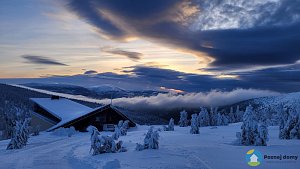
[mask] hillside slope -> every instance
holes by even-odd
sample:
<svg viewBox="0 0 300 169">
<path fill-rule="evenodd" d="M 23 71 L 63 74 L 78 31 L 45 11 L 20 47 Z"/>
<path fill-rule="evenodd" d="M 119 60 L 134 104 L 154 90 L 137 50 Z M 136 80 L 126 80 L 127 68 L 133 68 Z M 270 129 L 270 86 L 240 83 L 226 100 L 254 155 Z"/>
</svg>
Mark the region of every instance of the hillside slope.
<svg viewBox="0 0 300 169">
<path fill-rule="evenodd" d="M 205 127 L 200 127 L 200 135 L 193 135 L 189 133 L 190 127 L 175 127 L 175 132 L 160 132 L 160 148 L 156 150 L 135 151 L 135 143 L 142 143 L 149 126 L 139 126 L 129 131 L 127 136 L 120 137 L 128 151 L 121 153 L 112 153 L 93 156 L 89 153 L 90 145 L 90 133 L 79 133 L 71 137 L 63 136 L 57 136 L 50 133 L 43 133 L 39 136 L 29 138 L 29 143 L 24 149 L 9 151 L 5 150 L 8 141 L 0 141 L 0 168 L 4 168 L 17 169 L 21 168 L 26 169 L 54 169 L 52 168 L 77 169 L 87 168 L 94 169 L 114 169 L 118 168 L 131 169 L 139 168 L 168 169 L 234 169 L 232 168 L 246 169 L 250 168 L 245 160 L 246 152 L 252 149 L 259 150 L 262 154 L 273 155 L 300 155 L 300 142 L 297 140 L 278 140 L 278 127 L 269 127 L 270 139 L 267 146 L 260 147 L 250 146 L 241 146 L 235 145 L 235 133 L 240 130 L 240 123 L 215 128 Z M 263 169 L 280 169 L 284 168 L 291 169 L 297 169 L 300 164 L 300 159 L 296 160 L 264 160 L 258 168 Z M 105 133 L 101 132 L 102 135 L 111 135 L 111 133 Z M 156 129 L 162 126 L 155 126 Z"/>
</svg>

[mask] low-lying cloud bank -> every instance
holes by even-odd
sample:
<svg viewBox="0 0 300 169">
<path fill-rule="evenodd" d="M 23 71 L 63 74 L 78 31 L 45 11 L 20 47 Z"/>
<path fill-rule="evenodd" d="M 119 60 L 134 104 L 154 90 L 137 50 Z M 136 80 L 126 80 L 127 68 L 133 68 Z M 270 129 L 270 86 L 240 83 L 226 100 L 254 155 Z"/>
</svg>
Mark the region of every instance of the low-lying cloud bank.
<svg viewBox="0 0 300 169">
<path fill-rule="evenodd" d="M 219 106 L 223 106 L 236 103 L 242 101 L 254 98 L 262 97 L 267 96 L 275 96 L 280 94 L 280 93 L 267 90 L 249 89 L 236 89 L 231 91 L 227 91 L 213 90 L 209 92 L 189 93 L 181 95 L 167 94 L 158 94 L 157 96 L 145 97 L 121 98 L 114 99 L 113 102 L 114 105 L 126 108 L 133 110 L 151 110 L 155 109 L 164 110 L 168 110 L 178 108 L 198 108 L 201 106 L 215 107 Z M 100 101 L 107 104 L 110 101 L 107 99 L 105 99 Z"/>
</svg>

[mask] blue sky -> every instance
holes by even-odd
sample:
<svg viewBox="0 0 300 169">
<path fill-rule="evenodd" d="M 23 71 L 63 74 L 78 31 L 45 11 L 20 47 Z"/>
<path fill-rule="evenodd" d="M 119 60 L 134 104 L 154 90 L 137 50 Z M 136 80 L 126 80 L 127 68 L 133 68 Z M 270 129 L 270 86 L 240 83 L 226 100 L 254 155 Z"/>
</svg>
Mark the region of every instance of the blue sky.
<svg viewBox="0 0 300 169">
<path fill-rule="evenodd" d="M 260 88 L 279 91 L 299 91 L 299 78 L 300 37 L 300 2 L 285 0 L 255 0 L 251 2 L 244 0 L 239 1 L 231 0 L 222 1 L 214 0 L 210 1 L 194 0 L 153 0 L 149 1 L 129 0 L 88 0 L 84 1 L 78 0 L 1 0 L 0 8 L 0 78 L 35 78 L 58 75 L 63 76 L 75 76 L 91 70 L 100 74 L 110 73 L 133 77 L 140 77 L 147 80 L 162 74 L 167 77 L 172 77 L 173 81 L 187 79 L 188 85 L 201 91 L 216 88 Z M 187 90 L 192 88 L 170 81 L 168 85 L 173 88 Z M 148 71 L 155 72 L 150 75 Z M 157 81 L 165 80 L 156 78 Z"/>
</svg>

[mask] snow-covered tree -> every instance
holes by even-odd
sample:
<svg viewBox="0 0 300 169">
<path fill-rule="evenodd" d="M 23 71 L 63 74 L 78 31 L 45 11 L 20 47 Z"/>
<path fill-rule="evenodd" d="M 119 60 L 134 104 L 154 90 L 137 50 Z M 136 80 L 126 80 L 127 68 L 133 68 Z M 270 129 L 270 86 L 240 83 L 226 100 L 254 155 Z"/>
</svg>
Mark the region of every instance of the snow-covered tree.
<svg viewBox="0 0 300 169">
<path fill-rule="evenodd" d="M 174 120 L 172 117 L 169 122 L 168 126 L 163 126 L 164 131 L 174 131 Z"/>
<path fill-rule="evenodd" d="M 31 119 L 27 118 L 23 121 L 16 121 L 16 126 L 14 128 L 14 133 L 12 138 L 7 147 L 7 149 L 19 149 L 23 148 L 27 144 L 29 137 L 29 126 L 30 120 Z"/>
<path fill-rule="evenodd" d="M 222 117 L 224 127 L 225 126 L 229 124 L 229 121 L 226 115 L 223 114 Z"/>
<path fill-rule="evenodd" d="M 121 135 L 123 136 L 127 135 L 127 132 L 129 128 L 129 121 L 127 120 L 126 119 L 122 125 L 121 130 Z"/>
<path fill-rule="evenodd" d="M 159 147 L 159 135 L 158 130 L 153 131 L 153 126 L 151 126 L 148 131 L 144 139 L 144 144 L 141 144 L 137 143 L 136 148 L 137 151 L 140 151 L 146 149 L 158 149 Z"/>
<path fill-rule="evenodd" d="M 126 151 L 126 148 L 122 146 L 122 141 L 120 141 L 116 143 L 112 137 L 106 136 L 100 136 L 100 133 L 97 128 L 93 126 L 89 126 L 87 130 L 91 132 L 91 145 L 90 152 L 92 152 L 92 155 L 97 155 L 103 153 L 111 153 L 122 152 Z"/>
<path fill-rule="evenodd" d="M 180 127 L 184 127 L 188 126 L 188 118 L 187 120 L 188 117 L 187 112 L 184 110 L 180 112 L 180 116 L 179 125 Z"/>
<path fill-rule="evenodd" d="M 258 127 L 258 133 L 256 137 L 255 144 L 257 146 L 266 146 L 267 144 L 268 139 L 269 141 L 268 133 L 267 122 L 265 121 L 261 123 L 260 123 Z"/>
<path fill-rule="evenodd" d="M 287 108 L 289 106 L 284 106 L 283 110 L 280 117 L 279 130 L 280 128 L 279 138 L 282 139 L 300 139 L 300 106 L 293 107 Z"/>
<path fill-rule="evenodd" d="M 239 105 L 237 105 L 235 114 L 236 118 L 236 122 L 240 122 L 243 121 L 243 116 L 244 112 L 239 109 Z"/>
<path fill-rule="evenodd" d="M 236 121 L 235 115 L 234 115 L 233 111 L 233 107 L 230 107 L 230 111 L 228 115 L 228 119 L 230 123 L 235 123 Z"/>
<path fill-rule="evenodd" d="M 193 134 L 199 134 L 198 119 L 197 121 L 198 117 L 197 114 L 192 114 L 191 125 L 190 133 Z"/>
<path fill-rule="evenodd" d="M 241 127 L 242 131 L 241 132 L 241 136 L 240 140 L 241 144 L 246 145 L 255 145 L 257 136 L 258 134 L 258 123 L 254 115 L 254 111 L 252 106 L 250 104 L 246 109 L 244 113 L 243 119 L 243 123 Z"/>
<path fill-rule="evenodd" d="M 199 127 L 208 126 L 210 125 L 210 119 L 209 114 L 206 108 L 203 107 L 202 106 L 199 114 L 198 117 L 198 125 Z"/>
<path fill-rule="evenodd" d="M 170 131 L 174 131 L 174 120 L 175 119 L 171 118 L 168 125 L 168 130 Z"/>
<path fill-rule="evenodd" d="M 220 126 L 224 125 L 223 124 L 223 118 L 221 114 L 219 112 L 217 115 L 217 124 L 215 125 Z"/>
<path fill-rule="evenodd" d="M 214 108 L 211 107 L 210 114 L 209 112 L 210 116 L 210 124 L 211 126 L 215 126 L 218 125 L 218 121 L 217 123 L 218 117 L 218 112 L 219 114 L 218 109 L 218 107 Z"/>
<path fill-rule="evenodd" d="M 120 120 L 116 126 L 115 124 L 115 130 L 112 136 L 114 138 L 112 139 L 119 140 L 117 139 L 121 136 L 127 135 L 127 131 L 129 127 L 129 121 L 127 120 L 123 122 L 123 120 Z"/>
<path fill-rule="evenodd" d="M 119 125 L 115 125 L 115 129 L 113 135 L 112 133 L 112 137 L 114 140 L 118 140 L 121 135 L 121 129 L 117 126 Z"/>
</svg>

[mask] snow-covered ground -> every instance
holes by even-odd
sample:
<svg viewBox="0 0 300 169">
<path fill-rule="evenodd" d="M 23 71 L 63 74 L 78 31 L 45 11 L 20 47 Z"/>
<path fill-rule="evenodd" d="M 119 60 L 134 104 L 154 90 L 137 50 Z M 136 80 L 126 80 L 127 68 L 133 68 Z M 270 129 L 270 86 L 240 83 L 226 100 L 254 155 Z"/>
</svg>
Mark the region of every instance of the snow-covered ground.
<svg viewBox="0 0 300 169">
<path fill-rule="evenodd" d="M 63 169 L 67 168 L 84 169 L 102 168 L 106 169 L 123 168 L 127 169 L 132 168 L 167 168 L 172 169 L 176 168 L 181 169 L 185 168 L 210 169 L 241 169 L 254 168 L 247 165 L 245 158 L 246 152 L 254 148 L 263 154 L 272 155 L 300 155 L 300 140 L 278 140 L 278 127 L 269 127 L 270 140 L 267 147 L 239 146 L 234 144 L 236 132 L 240 130 L 240 123 L 215 128 L 207 127 L 200 127 L 200 135 L 193 135 L 189 133 L 190 127 L 175 127 L 175 131 L 164 131 L 160 132 L 160 149 L 154 150 L 135 151 L 135 147 L 136 143 L 142 143 L 149 126 L 139 126 L 129 131 L 127 136 L 121 136 L 119 139 L 124 141 L 124 146 L 128 148 L 128 152 L 103 154 L 93 156 L 89 154 L 90 144 L 90 133 L 79 133 L 71 137 L 63 136 L 58 136 L 48 132 L 44 132 L 39 136 L 31 137 L 28 144 L 24 149 L 16 150 L 5 150 L 9 140 L 0 141 L 0 168 L 11 169 Z M 256 168 L 289 169 L 297 169 L 300 165 L 300 159 L 283 161 L 273 160 L 264 161 Z M 155 128 L 161 128 L 161 126 L 155 126 Z M 101 133 L 104 134 L 112 134 L 110 133 Z"/>
</svg>

